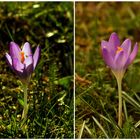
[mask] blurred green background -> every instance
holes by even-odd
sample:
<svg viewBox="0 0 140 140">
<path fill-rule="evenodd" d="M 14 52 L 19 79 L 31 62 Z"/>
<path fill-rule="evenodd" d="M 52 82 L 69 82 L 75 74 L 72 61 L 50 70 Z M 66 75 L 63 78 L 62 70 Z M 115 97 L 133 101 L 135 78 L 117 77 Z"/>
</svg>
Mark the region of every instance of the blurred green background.
<svg viewBox="0 0 140 140">
<path fill-rule="evenodd" d="M 75 57 L 76 61 L 75 65 L 76 71 L 76 112 L 76 137 L 81 138 L 140 138 L 140 94 L 140 51 L 138 54 L 133 64 L 128 68 L 122 83 L 123 95 L 123 128 L 119 129 L 117 125 L 118 98 L 117 89 L 117 85 L 116 80 L 110 69 L 106 66 L 101 56 L 101 44 L 100 46 L 102 40 L 108 40 L 112 32 L 116 32 L 119 36 L 122 43 L 126 38 L 130 38 L 132 41 L 132 47 L 136 41 L 137 42 L 140 43 L 140 2 L 76 2 L 76 10 L 75 8 L 76 15 L 75 26 L 76 40 L 75 51 L 76 56 Z"/>
<path fill-rule="evenodd" d="M 0 62 L 0 138 L 73 138 L 73 2 L 0 2 Z M 5 55 L 6 52 L 9 52 L 9 42 L 14 41 L 21 47 L 27 40 L 31 45 L 33 53 L 38 44 L 41 48 L 41 58 L 37 67 L 35 71 L 32 75 L 31 81 L 28 90 L 28 100 L 29 106 L 28 117 L 26 123 L 26 129 L 22 131 L 20 127 L 21 123 L 21 116 L 23 108 L 23 93 L 21 89 L 21 84 L 17 76 L 11 70 L 6 62 Z"/>
</svg>

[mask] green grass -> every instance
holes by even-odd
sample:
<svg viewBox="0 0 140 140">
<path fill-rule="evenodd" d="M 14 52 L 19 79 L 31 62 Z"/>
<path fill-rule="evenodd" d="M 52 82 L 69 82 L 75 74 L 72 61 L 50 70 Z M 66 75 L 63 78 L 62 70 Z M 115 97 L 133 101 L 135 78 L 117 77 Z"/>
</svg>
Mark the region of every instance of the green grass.
<svg viewBox="0 0 140 140">
<path fill-rule="evenodd" d="M 74 138 L 73 131 L 73 88 L 73 2 L 5 2 L 0 2 L 0 16 L 1 20 L 0 25 L 0 57 L 1 61 L 0 62 L 0 138 Z M 38 44 L 41 48 L 41 58 L 37 67 L 35 71 L 32 75 L 31 81 L 28 90 L 28 99 L 29 109 L 27 119 L 25 123 L 22 128 L 22 123 L 21 118 L 23 107 L 23 92 L 21 88 L 21 84 L 18 78 L 7 65 L 5 57 L 5 53 L 9 51 L 9 46 L 10 41 L 14 41 L 21 46 L 27 41 L 31 44 L 33 52 Z"/>
<path fill-rule="evenodd" d="M 140 88 L 139 83 L 140 75 L 139 60 L 140 56 L 139 52 L 134 62 L 128 69 L 123 79 L 122 85 L 123 95 L 123 127 L 119 129 L 117 116 L 118 108 L 118 100 L 117 85 L 116 80 L 110 69 L 105 65 L 103 60 L 101 56 L 100 45 L 102 39 L 107 40 L 112 32 L 116 32 L 119 36 L 122 42 L 124 39 L 129 38 L 132 40 L 132 46 L 135 42 L 139 42 L 140 28 L 140 21 L 139 19 L 140 15 L 140 11 L 138 7 L 140 7 L 140 3 L 138 2 L 76 2 L 76 48 L 76 67 L 76 106 L 76 137 L 79 138 L 140 138 L 140 116 L 139 118 L 140 110 L 140 95 L 139 97 Z"/>
</svg>

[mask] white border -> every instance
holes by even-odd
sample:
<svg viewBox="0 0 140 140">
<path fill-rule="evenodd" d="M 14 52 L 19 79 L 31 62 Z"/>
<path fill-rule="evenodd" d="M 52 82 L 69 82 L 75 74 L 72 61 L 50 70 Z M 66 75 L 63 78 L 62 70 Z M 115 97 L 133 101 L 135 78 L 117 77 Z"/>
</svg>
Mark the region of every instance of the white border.
<svg viewBox="0 0 140 140">
<path fill-rule="evenodd" d="M 74 87 L 73 85 L 74 91 L 73 89 L 74 93 L 74 116 L 73 120 L 74 126 L 73 124 L 74 130 L 73 128 L 74 140 L 75 138 L 75 1 L 73 1 L 73 29 L 74 27 L 73 32 L 73 36 L 74 40 L 73 38 L 74 50 L 74 59 L 73 59 L 74 61 L 73 65 L 74 64 L 73 70 L 74 68 L 74 75 L 73 73 L 74 77 Z"/>
</svg>

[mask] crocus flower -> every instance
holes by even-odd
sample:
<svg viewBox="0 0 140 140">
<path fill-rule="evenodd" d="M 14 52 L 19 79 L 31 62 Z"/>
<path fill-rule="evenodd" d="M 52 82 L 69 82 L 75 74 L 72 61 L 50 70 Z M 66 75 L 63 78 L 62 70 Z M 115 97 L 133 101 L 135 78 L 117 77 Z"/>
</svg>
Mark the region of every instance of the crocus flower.
<svg viewBox="0 0 140 140">
<path fill-rule="evenodd" d="M 31 48 L 29 43 L 27 42 L 24 44 L 22 49 L 20 49 L 18 45 L 14 42 L 11 42 L 10 45 L 10 51 L 9 55 L 7 52 L 6 55 L 7 61 L 12 70 L 16 73 L 21 80 L 22 81 L 27 82 L 28 78 L 30 77 L 36 66 L 39 60 L 40 54 L 40 47 L 37 47 L 33 56 L 31 49 Z"/>
<path fill-rule="evenodd" d="M 120 41 L 116 33 L 112 33 L 110 37 L 108 42 L 106 41 L 102 41 L 101 44 L 102 55 L 105 62 L 111 69 L 116 78 L 118 86 L 118 97 L 119 101 L 118 110 L 118 126 L 121 127 L 122 127 L 122 79 L 127 68 L 133 61 L 135 58 L 138 52 L 138 46 L 136 42 L 134 46 L 134 47 L 131 53 L 131 43 L 130 39 L 126 39 L 121 45 L 120 42 Z"/>
<path fill-rule="evenodd" d="M 105 62 L 111 69 L 115 75 L 116 74 L 121 73 L 123 75 L 128 66 L 132 63 L 136 56 L 138 51 L 138 46 L 136 42 L 134 46 L 132 53 L 131 50 L 131 41 L 130 39 L 126 39 L 121 45 L 120 42 L 118 35 L 116 33 L 112 33 L 109 39 L 109 41 L 104 41 L 104 39 L 101 43 L 102 55 Z"/>
</svg>

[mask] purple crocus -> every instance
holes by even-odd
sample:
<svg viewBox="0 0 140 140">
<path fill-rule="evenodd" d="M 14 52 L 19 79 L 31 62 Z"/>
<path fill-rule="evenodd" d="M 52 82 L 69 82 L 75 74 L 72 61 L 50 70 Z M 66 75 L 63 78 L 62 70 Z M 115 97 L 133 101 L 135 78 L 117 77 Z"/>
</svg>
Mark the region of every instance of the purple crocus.
<svg viewBox="0 0 140 140">
<path fill-rule="evenodd" d="M 119 101 L 118 110 L 118 126 L 121 127 L 122 127 L 122 79 L 127 68 L 133 61 L 135 58 L 138 52 L 138 46 L 136 42 L 134 46 L 134 47 L 131 53 L 131 43 L 130 39 L 126 39 L 121 45 L 117 34 L 116 33 L 112 33 L 110 37 L 108 42 L 106 41 L 102 41 L 101 43 L 102 55 L 105 62 L 111 69 L 116 78 L 118 86 L 118 97 Z"/>
<path fill-rule="evenodd" d="M 9 55 L 7 52 L 6 55 L 7 61 L 12 70 L 16 73 L 23 83 L 24 82 L 28 82 L 29 78 L 34 70 L 39 60 L 40 55 L 41 51 L 40 52 L 40 47 L 37 47 L 33 56 L 30 45 L 27 41 L 23 46 L 22 51 L 19 47 L 15 42 L 11 42 L 10 45 L 10 51 Z"/>
<path fill-rule="evenodd" d="M 120 42 L 118 35 L 116 33 L 112 33 L 109 39 L 109 41 L 104 41 L 104 39 L 101 43 L 102 55 L 105 62 L 112 70 L 113 72 L 118 73 L 118 72 L 124 74 L 125 71 L 129 64 L 130 65 L 132 63 L 136 56 L 138 51 L 138 45 L 139 44 L 135 43 L 133 51 L 131 53 L 131 41 L 130 39 L 126 39 L 121 45 Z"/>
</svg>

